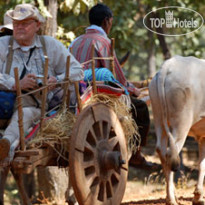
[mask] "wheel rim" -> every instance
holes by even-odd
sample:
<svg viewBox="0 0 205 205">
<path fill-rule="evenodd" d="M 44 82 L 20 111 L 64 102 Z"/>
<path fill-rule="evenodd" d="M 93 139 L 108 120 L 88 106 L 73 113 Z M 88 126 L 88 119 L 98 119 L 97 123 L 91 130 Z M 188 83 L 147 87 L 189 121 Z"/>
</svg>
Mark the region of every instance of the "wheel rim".
<svg viewBox="0 0 205 205">
<path fill-rule="evenodd" d="M 128 169 L 126 140 L 120 123 L 116 115 L 112 109 L 102 103 L 98 103 L 91 106 L 89 106 L 81 112 L 74 127 L 70 145 L 69 161 L 70 167 L 70 177 L 74 190 L 77 199 L 80 204 L 88 205 L 99 204 L 120 204 L 121 201 L 124 194 L 127 178 Z"/>
</svg>

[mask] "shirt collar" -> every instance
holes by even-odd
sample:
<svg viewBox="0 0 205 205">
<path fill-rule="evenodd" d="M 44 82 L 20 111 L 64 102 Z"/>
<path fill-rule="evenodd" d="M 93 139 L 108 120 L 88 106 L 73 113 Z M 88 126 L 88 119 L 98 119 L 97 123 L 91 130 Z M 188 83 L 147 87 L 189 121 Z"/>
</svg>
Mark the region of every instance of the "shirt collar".
<svg viewBox="0 0 205 205">
<path fill-rule="evenodd" d="M 87 26 L 86 31 L 89 30 L 94 30 L 92 29 L 99 31 L 103 36 L 107 37 L 107 35 L 103 28 L 96 25 L 92 25 L 88 27 Z"/>
</svg>

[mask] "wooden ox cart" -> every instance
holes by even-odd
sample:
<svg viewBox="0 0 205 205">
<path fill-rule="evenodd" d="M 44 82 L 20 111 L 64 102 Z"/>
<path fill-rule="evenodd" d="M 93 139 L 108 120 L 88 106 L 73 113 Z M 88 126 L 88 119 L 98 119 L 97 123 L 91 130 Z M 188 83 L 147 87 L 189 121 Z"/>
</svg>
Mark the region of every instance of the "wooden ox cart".
<svg viewBox="0 0 205 205">
<path fill-rule="evenodd" d="M 20 142 L 20 148 L 16 150 L 14 158 L 10 166 L 18 185 L 19 190 L 23 204 L 31 204 L 24 189 L 23 184 L 22 175 L 31 173 L 37 166 L 52 166 L 69 167 L 69 178 L 77 200 L 80 205 L 119 205 L 124 195 L 128 172 L 128 157 L 127 144 L 120 120 L 114 110 L 103 103 L 97 103 L 89 105 L 83 110 L 78 87 L 78 82 L 74 82 L 78 103 L 78 111 L 77 118 L 72 130 L 72 133 L 67 143 L 68 152 L 62 157 L 56 152 L 61 143 L 57 140 L 54 142 L 52 147 L 45 143 L 41 143 L 38 147 L 34 146 L 27 147 L 25 144 L 25 137 L 23 128 L 22 97 L 31 93 L 38 91 L 42 91 L 42 101 L 41 116 L 39 126 L 40 133 L 43 129 L 46 121 L 46 103 L 48 84 L 47 85 L 48 59 L 46 59 L 44 72 L 43 86 L 36 90 L 22 95 L 19 83 L 17 67 L 15 70 L 17 93 L 18 109 L 19 122 Z M 69 59 L 68 57 L 67 69 L 64 82 L 60 83 L 64 90 L 64 96 L 61 107 L 69 107 L 69 96 L 68 87 L 71 82 L 69 80 Z M 97 93 L 97 88 L 95 75 L 93 75 L 93 85 L 92 87 L 94 95 Z M 97 58 L 93 58 L 88 62 L 92 62 L 92 69 L 94 74 L 95 62 Z M 114 63 L 113 50 L 112 51 L 112 56 L 105 60 L 110 60 L 112 67 Z M 4 182 L 1 180 L 1 189 L 4 189 Z M 94 46 L 93 51 L 94 54 Z"/>
</svg>

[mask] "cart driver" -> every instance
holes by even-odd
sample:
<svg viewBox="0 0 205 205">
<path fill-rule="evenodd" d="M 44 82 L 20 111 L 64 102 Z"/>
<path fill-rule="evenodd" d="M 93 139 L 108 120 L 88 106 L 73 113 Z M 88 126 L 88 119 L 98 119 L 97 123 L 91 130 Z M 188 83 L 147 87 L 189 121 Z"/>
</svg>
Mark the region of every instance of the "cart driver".
<svg viewBox="0 0 205 205">
<path fill-rule="evenodd" d="M 112 12 L 108 6 L 99 3 L 92 7 L 89 13 L 89 18 L 90 26 L 86 28 L 86 33 L 78 37 L 71 43 L 70 48 L 72 48 L 72 53 L 80 63 L 82 63 L 91 59 L 91 48 L 94 41 L 95 46 L 95 53 L 96 57 L 110 57 L 110 40 L 107 36 L 110 32 L 112 26 L 113 16 Z M 150 122 L 148 109 L 146 104 L 143 100 L 138 100 L 137 97 L 140 93 L 140 90 L 127 81 L 118 61 L 115 55 L 115 71 L 117 80 L 124 86 L 125 86 L 131 95 L 132 105 L 132 110 L 133 116 L 139 128 L 139 132 L 141 136 L 141 145 L 146 145 L 146 137 L 148 133 L 149 127 Z M 135 153 L 134 152 L 130 160 L 130 165 L 148 165 L 145 159 L 141 154 L 140 149 Z M 109 68 L 109 61 L 101 60 L 96 61 L 96 67 Z M 91 68 L 91 65 L 87 64 L 84 69 Z M 137 110 L 137 115 L 135 114 Z"/>
<path fill-rule="evenodd" d="M 42 75 L 44 71 L 44 66 L 45 58 L 43 49 L 46 48 L 47 54 L 49 60 L 48 71 L 49 78 L 48 79 L 48 83 L 54 83 L 63 80 L 65 72 L 67 56 L 71 56 L 70 71 L 70 79 L 73 81 L 83 79 L 83 73 L 81 65 L 59 41 L 49 36 L 43 36 L 44 42 L 44 46 L 40 36 L 36 34 L 45 20 L 37 8 L 30 4 L 19 4 L 12 10 L 8 11 L 8 14 L 13 21 L 13 38 L 11 41 L 9 36 L 0 37 L 0 90 L 4 89 L 16 91 L 14 75 L 14 68 L 17 67 L 19 71 L 20 85 L 21 90 L 31 90 L 38 87 L 36 80 L 36 75 Z M 0 163 L 8 166 L 14 155 L 14 151 L 19 144 L 20 139 L 18 127 L 18 113 L 15 108 L 9 124 L 5 131 L 2 139 L 0 139 Z M 24 132 L 33 124 L 31 123 L 40 118 L 41 105 L 40 93 L 33 95 L 33 97 L 27 95 L 22 99 L 23 109 L 23 118 Z M 10 52 L 12 52 L 12 60 L 7 57 L 11 56 Z M 50 87 L 48 95 L 52 92 Z M 11 71 L 7 74 L 7 69 Z M 10 68 L 7 68 L 9 63 Z M 12 46 L 11 50 L 8 49 Z"/>
</svg>

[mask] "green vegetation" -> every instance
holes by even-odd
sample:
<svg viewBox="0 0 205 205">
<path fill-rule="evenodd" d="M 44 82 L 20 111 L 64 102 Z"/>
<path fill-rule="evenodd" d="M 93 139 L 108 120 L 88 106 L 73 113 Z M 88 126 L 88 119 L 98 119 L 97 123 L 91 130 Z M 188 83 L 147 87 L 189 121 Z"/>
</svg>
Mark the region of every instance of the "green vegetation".
<svg viewBox="0 0 205 205">
<path fill-rule="evenodd" d="M 100 2 L 107 4 L 112 9 L 114 16 L 112 29 L 109 37 L 114 37 L 116 41 L 115 45 L 118 58 L 120 58 L 125 55 L 127 51 L 130 51 L 131 55 L 125 65 L 124 70 L 128 78 L 132 81 L 143 80 L 153 75 L 163 62 L 165 57 L 160 40 L 161 40 L 160 36 L 147 30 L 143 23 L 144 16 L 149 12 L 155 9 L 168 6 L 176 6 L 188 8 L 199 12 L 204 19 L 205 4 L 205 0 L 198 1 L 188 0 L 160 0 L 156 1 L 148 0 L 69 0 L 51 0 L 57 3 L 57 22 L 58 28 L 55 36 L 67 46 L 68 46 L 74 38 L 84 33 L 85 29 L 89 24 L 87 16 L 89 10 L 95 3 Z M 189 56 L 191 55 L 200 58 L 205 58 L 205 37 L 204 32 L 205 26 L 203 25 L 201 29 L 187 35 L 170 37 L 166 36 L 164 37 L 165 43 L 171 56 L 178 55 Z M 47 7 L 49 0 L 7 0 L 3 1 L 0 1 L 0 25 L 3 25 L 3 14 L 9 9 L 14 8 L 16 4 L 23 3 L 34 3 L 43 12 L 44 16 L 49 16 L 50 14 Z M 19 195 L 13 178 L 10 173 L 7 183 L 5 194 L 5 198 L 6 204 L 20 204 L 19 199 Z M 160 10 L 158 14 L 160 16 L 164 15 Z M 177 15 L 183 18 L 183 14 L 177 13 Z M 189 31 L 184 31 L 182 27 L 182 33 Z"/>
<path fill-rule="evenodd" d="M 111 31 L 110 37 L 114 37 L 116 40 L 116 52 L 119 59 L 129 51 L 132 53 L 128 61 L 125 65 L 124 70 L 128 78 L 133 81 L 146 79 L 149 76 L 153 76 L 156 69 L 157 71 L 164 60 L 164 55 L 160 41 L 160 37 L 156 34 L 149 32 L 143 24 L 143 17 L 149 12 L 155 9 L 167 6 L 176 6 L 183 7 L 197 11 L 204 17 L 205 4 L 204 0 L 200 1 L 182 0 L 169 1 L 133 0 L 126 1 L 122 0 L 100 0 L 102 1 L 94 0 L 53 0 L 58 3 L 57 18 L 58 29 L 56 37 L 60 39 L 67 47 L 74 38 L 84 33 L 85 28 L 89 25 L 87 16 L 89 8 L 93 6 L 95 3 L 100 2 L 107 4 L 112 9 L 114 16 L 113 27 Z M 164 38 L 167 47 L 171 56 L 176 55 L 180 55 L 187 56 L 191 55 L 200 58 L 204 58 L 205 44 L 205 38 L 203 34 L 204 30 L 204 25 L 202 28 L 195 32 L 183 36 L 171 37 L 165 36 Z M 9 0 L 0 2 L 0 12 L 2 14 L 8 9 L 13 8 L 16 4 L 24 2 L 25 3 L 33 3 L 38 6 L 45 16 L 48 16 L 48 11 L 46 7 L 49 1 L 45 0 Z M 185 14 L 176 14 L 183 19 L 183 15 L 188 16 L 188 12 Z M 3 24 L 3 14 L 0 18 L 0 24 Z M 158 15 L 163 16 L 163 12 L 159 10 Z M 180 32 L 186 32 L 189 30 L 183 31 L 183 27 Z"/>
</svg>

